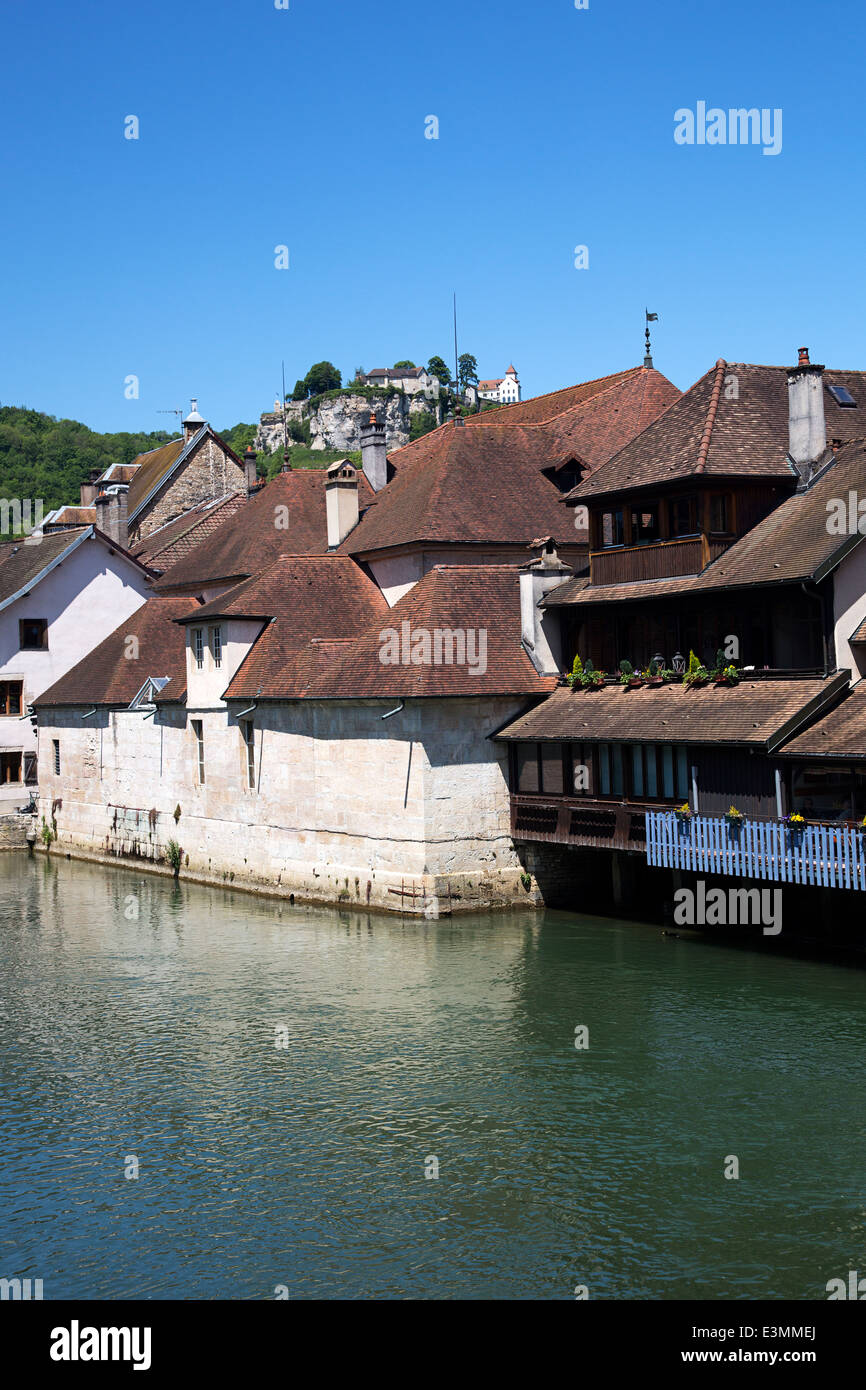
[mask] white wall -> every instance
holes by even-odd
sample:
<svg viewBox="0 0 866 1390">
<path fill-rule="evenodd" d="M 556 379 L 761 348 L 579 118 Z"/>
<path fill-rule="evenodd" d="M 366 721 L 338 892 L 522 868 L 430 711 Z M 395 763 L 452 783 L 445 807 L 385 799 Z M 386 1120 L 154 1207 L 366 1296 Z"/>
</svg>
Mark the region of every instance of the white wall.
<svg viewBox="0 0 866 1390">
<path fill-rule="evenodd" d="M 196 710 L 222 707 L 222 696 L 263 627 L 262 620 L 223 619 L 203 619 L 201 623 L 189 623 L 186 628 L 187 708 Z M 214 663 L 212 634 L 215 627 L 220 628 L 222 639 L 222 659 L 219 668 Z M 195 657 L 194 632 L 197 628 L 202 631 L 204 645 L 202 669 L 198 668 Z M 166 673 L 152 672 L 158 675 Z"/>
<path fill-rule="evenodd" d="M 834 629 L 834 643 L 837 668 L 852 670 L 852 682 L 866 674 L 866 648 L 860 645 L 852 646 L 848 639 L 866 617 L 866 543 L 862 542 L 838 565 L 833 577 Z"/>
<path fill-rule="evenodd" d="M 24 680 L 23 708 L 61 677 L 141 606 L 149 592 L 145 575 L 117 553 L 110 555 L 106 544 L 91 538 L 81 543 L 73 553 L 30 590 L 30 594 L 0 611 L 0 679 Z M 30 752 L 36 749 L 36 735 L 29 720 L 4 715 L 0 719 L 0 750 Z M 48 622 L 48 646 L 46 650 L 19 650 L 19 619 L 45 618 Z M 0 800 L 7 809 L 10 803 L 25 805 L 30 795 L 20 786 L 0 787 Z"/>
</svg>

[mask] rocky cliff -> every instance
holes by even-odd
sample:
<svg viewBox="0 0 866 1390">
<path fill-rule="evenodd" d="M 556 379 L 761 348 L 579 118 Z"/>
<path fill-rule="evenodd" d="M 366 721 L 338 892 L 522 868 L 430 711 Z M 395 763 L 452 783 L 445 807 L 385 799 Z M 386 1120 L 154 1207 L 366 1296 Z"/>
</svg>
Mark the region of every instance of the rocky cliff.
<svg viewBox="0 0 866 1390">
<path fill-rule="evenodd" d="M 443 406 L 420 395 L 410 397 L 397 391 L 355 393 L 350 391 L 326 395 L 313 402 L 288 402 L 286 408 L 288 422 L 309 423 L 310 445 L 313 449 L 354 451 L 360 448 L 360 427 L 373 410 L 385 427 L 387 450 L 395 450 L 409 442 L 411 418 L 423 412 L 432 413 L 438 425 L 443 420 Z M 262 413 L 254 447 L 259 451 L 272 453 L 283 445 L 283 421 L 280 413 Z"/>
</svg>

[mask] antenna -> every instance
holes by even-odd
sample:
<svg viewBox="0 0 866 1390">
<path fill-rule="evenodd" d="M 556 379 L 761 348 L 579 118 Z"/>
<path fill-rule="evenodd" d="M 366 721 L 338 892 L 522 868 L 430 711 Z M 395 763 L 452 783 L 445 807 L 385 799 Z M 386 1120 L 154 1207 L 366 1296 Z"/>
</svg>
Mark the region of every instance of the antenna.
<svg viewBox="0 0 866 1390">
<path fill-rule="evenodd" d="M 164 410 L 157 410 L 156 414 L 157 413 L 162 413 L 176 415 L 182 420 L 184 412 L 182 409 L 166 409 Z"/>
<path fill-rule="evenodd" d="M 457 331 L 456 296 L 456 290 L 453 294 L 453 310 L 454 332 L 455 373 L 455 393 L 459 398 L 458 348 Z M 455 401 L 455 409 L 457 402 Z"/>
<path fill-rule="evenodd" d="M 282 408 L 283 422 L 284 444 L 284 471 L 288 470 L 290 466 L 289 461 L 289 451 L 287 425 L 287 416 L 285 384 L 285 365 L 283 360 L 281 364 L 282 372 Z"/>
</svg>

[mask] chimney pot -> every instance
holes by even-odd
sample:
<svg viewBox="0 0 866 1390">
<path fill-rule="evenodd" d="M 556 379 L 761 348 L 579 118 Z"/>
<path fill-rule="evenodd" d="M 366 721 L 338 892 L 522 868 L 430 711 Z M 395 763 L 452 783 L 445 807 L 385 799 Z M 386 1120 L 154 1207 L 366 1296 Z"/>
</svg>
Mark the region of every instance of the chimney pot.
<svg viewBox="0 0 866 1390">
<path fill-rule="evenodd" d="M 256 486 L 257 480 L 256 462 L 257 458 L 257 453 L 250 444 L 246 450 L 243 459 L 245 474 L 246 491 L 247 489 L 248 496 Z"/>
<path fill-rule="evenodd" d="M 798 365 L 802 366 L 805 365 L 810 365 L 808 347 L 800 347 L 798 351 L 799 355 Z"/>
</svg>

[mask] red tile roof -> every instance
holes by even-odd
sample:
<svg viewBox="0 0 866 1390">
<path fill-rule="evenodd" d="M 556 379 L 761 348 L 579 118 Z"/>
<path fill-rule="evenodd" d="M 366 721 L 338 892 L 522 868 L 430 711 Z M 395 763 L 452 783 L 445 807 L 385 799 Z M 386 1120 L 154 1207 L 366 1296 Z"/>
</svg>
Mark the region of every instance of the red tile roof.
<svg viewBox="0 0 866 1390">
<path fill-rule="evenodd" d="M 796 472 L 788 461 L 788 368 L 720 361 L 623 448 L 575 488 L 569 497 L 586 501 L 650 486 L 655 487 L 699 475 L 722 477 L 796 479 Z M 828 440 L 848 441 L 864 434 L 863 420 L 866 415 L 866 372 L 825 371 L 824 407 Z M 858 402 L 858 409 L 840 407 L 825 388 L 830 384 L 846 386 Z"/>
<path fill-rule="evenodd" d="M 635 379 L 649 398 L 656 396 L 668 403 L 681 395 L 675 386 L 655 369 L 636 367 L 503 406 L 494 412 L 482 412 L 468 417 L 467 423 L 473 426 L 484 426 L 490 421 L 500 425 L 545 423 L 613 388 L 626 385 L 630 379 Z M 619 443 L 632 435 L 624 431 Z"/>
<path fill-rule="evenodd" d="M 554 688 L 555 678 L 538 676 L 521 643 L 519 576 L 516 567 L 508 565 L 436 566 L 407 594 L 354 642 L 340 661 L 331 662 L 306 692 L 310 698 L 346 699 L 369 698 L 426 698 L 545 694 Z M 449 649 L 446 638 L 441 638 L 440 662 L 436 663 L 436 632 L 461 633 L 468 659 L 462 663 L 446 661 Z M 395 641 L 399 644 L 400 664 L 386 664 L 381 657 Z M 403 656 L 412 657 L 414 637 L 416 655 L 426 658 L 425 641 L 429 641 L 430 662 L 404 664 Z"/>
<path fill-rule="evenodd" d="M 247 501 L 246 494 L 238 492 L 221 499 L 203 502 L 151 533 L 134 547 L 131 553 L 162 573 L 188 555 L 203 541 L 213 535 L 220 526 L 237 512 Z"/>
<path fill-rule="evenodd" d="M 35 707 L 77 705 L 128 705 L 149 677 L 171 677 L 160 697 L 160 701 L 177 701 L 184 697 L 186 681 L 185 633 L 173 620 L 189 609 L 189 599 L 180 597 L 151 597 L 138 610 L 58 681 L 33 702 Z M 137 638 L 137 648 L 127 642 L 128 636 Z"/>
<path fill-rule="evenodd" d="M 825 705 L 839 697 L 848 682 L 846 672 L 823 678 L 784 680 L 744 680 L 732 688 L 685 688 L 681 683 L 629 691 L 616 683 L 590 692 L 559 687 L 550 698 L 503 729 L 497 737 L 507 741 L 589 741 L 687 743 L 746 746 L 772 752 L 806 720 L 815 716 Z"/>
<path fill-rule="evenodd" d="M 866 756 L 866 685 L 862 681 L 844 700 L 805 731 L 792 739 L 779 750 L 781 756 L 801 758 L 849 758 L 863 761 Z"/>
<path fill-rule="evenodd" d="M 306 556 L 283 556 L 262 573 L 201 608 L 178 616 L 189 619 L 223 616 L 275 618 L 264 629 L 227 688 L 226 698 L 300 698 L 319 674 L 322 660 L 333 670 L 335 643 L 341 652 L 344 644 L 372 625 L 387 623 L 390 609 L 378 588 L 349 557 L 331 553 Z"/>
<path fill-rule="evenodd" d="M 255 574 L 283 554 L 324 554 L 328 548 L 325 492 L 326 472 L 323 468 L 280 473 L 190 553 L 166 570 L 156 587 L 160 593 L 184 588 L 188 591 L 207 583 L 245 578 Z M 370 502 L 374 495 L 364 475 L 358 472 L 359 501 L 362 508 Z"/>
</svg>

